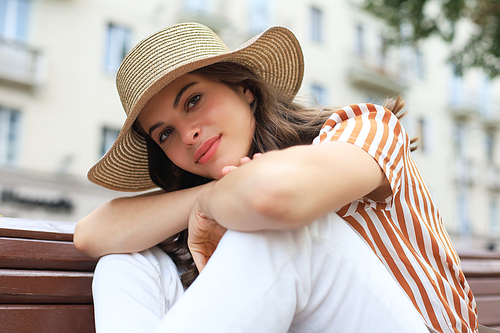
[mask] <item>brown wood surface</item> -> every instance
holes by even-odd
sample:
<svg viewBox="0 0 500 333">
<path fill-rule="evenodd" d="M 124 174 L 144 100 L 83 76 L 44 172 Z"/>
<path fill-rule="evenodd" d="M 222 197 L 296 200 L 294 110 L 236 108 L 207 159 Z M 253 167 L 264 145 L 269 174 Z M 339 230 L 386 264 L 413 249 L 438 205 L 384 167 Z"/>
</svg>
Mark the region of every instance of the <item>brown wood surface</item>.
<svg viewBox="0 0 500 333">
<path fill-rule="evenodd" d="M 476 300 L 478 312 L 478 322 L 483 325 L 488 326 L 494 326 L 492 327 L 500 326 L 500 296 L 477 296 Z"/>
<path fill-rule="evenodd" d="M 494 259 L 488 258 L 482 259 L 476 258 L 478 259 L 462 259 L 461 262 L 462 269 L 466 277 L 500 277 L 500 259 Z"/>
<path fill-rule="evenodd" d="M 473 277 L 467 278 L 469 285 L 473 292 L 475 296 L 488 295 L 500 295 L 500 276 L 495 278 L 496 277 L 481 278 Z"/>
<path fill-rule="evenodd" d="M 73 242 L 73 234 L 38 231 L 11 229 L 0 228 L 0 237 L 23 238 L 27 239 L 50 240 L 62 241 Z"/>
<path fill-rule="evenodd" d="M 76 222 L 51 221 L 23 219 L 17 218 L 10 218 L 0 217 L 0 237 L 6 237 L 23 238 L 47 240 L 73 241 L 73 235 Z"/>
<path fill-rule="evenodd" d="M 40 240 L 0 237 L 0 268 L 46 269 L 63 270 L 92 271 L 94 270 L 97 260 L 87 256 L 76 249 L 72 242 Z"/>
<path fill-rule="evenodd" d="M 0 304 L 17 304 L 21 303 L 28 304 L 92 304 L 92 300 L 91 287 L 93 274 L 89 272 L 49 271 L 21 270 L 14 270 L 0 269 Z"/>
<path fill-rule="evenodd" d="M 95 333 L 93 309 L 92 305 L 0 305 L 0 333 Z"/>
<path fill-rule="evenodd" d="M 490 327 L 500 329 L 500 253 L 496 252 L 471 252 L 467 253 L 461 252 L 460 254 L 462 269 L 473 292 L 477 304 L 478 314 L 478 320 L 480 324 Z"/>
<path fill-rule="evenodd" d="M 500 260 L 500 252 L 488 251 L 460 251 L 458 254 L 461 259 L 496 259 Z"/>
</svg>

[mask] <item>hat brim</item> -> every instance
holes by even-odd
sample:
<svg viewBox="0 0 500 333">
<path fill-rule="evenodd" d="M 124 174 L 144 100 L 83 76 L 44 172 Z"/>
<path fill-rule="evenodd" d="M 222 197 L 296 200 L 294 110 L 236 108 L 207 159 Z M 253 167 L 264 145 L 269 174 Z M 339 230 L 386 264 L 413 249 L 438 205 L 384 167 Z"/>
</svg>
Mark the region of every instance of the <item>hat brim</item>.
<svg viewBox="0 0 500 333">
<path fill-rule="evenodd" d="M 127 118 L 116 140 L 112 146 L 106 153 L 88 172 L 88 179 L 92 182 L 106 188 L 118 191 L 143 191 L 157 187 L 149 176 L 147 151 L 145 139 L 138 134 L 132 129 L 132 125 L 148 100 L 175 79 L 194 70 L 219 62 L 232 62 L 240 64 L 252 70 L 275 88 L 286 99 L 293 100 L 299 89 L 302 81 L 304 68 L 302 51 L 298 41 L 291 31 L 282 27 L 272 27 L 261 34 L 251 39 L 235 50 L 186 63 L 156 78 L 130 108 Z"/>
</svg>

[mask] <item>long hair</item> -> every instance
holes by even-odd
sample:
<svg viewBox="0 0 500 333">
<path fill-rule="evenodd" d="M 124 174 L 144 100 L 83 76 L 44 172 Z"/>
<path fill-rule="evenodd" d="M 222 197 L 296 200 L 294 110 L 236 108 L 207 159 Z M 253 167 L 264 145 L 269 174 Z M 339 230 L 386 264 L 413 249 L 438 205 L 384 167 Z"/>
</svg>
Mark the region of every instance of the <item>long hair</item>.
<svg viewBox="0 0 500 333">
<path fill-rule="evenodd" d="M 282 96 L 257 74 L 245 67 L 234 63 L 221 62 L 198 69 L 192 72 L 203 75 L 210 80 L 223 83 L 235 91 L 240 87 L 251 90 L 255 98 L 250 106 L 255 120 L 255 130 L 252 145 L 248 155 L 281 149 L 302 144 L 310 144 L 318 134 L 322 126 L 335 110 L 330 108 L 306 107 L 290 100 L 290 96 Z M 206 183 L 210 180 L 185 171 L 174 165 L 157 144 L 140 126 L 137 120 L 132 127 L 146 139 L 150 177 L 156 185 L 168 192 L 196 186 Z M 187 229 L 169 238 L 160 245 L 173 260 L 179 268 L 186 269 L 186 273 L 181 276 L 182 282 L 186 288 L 194 281 L 198 274 L 187 245 Z M 399 96 L 397 100 L 389 100 L 385 105 L 397 115 L 404 109 L 404 103 Z"/>
</svg>

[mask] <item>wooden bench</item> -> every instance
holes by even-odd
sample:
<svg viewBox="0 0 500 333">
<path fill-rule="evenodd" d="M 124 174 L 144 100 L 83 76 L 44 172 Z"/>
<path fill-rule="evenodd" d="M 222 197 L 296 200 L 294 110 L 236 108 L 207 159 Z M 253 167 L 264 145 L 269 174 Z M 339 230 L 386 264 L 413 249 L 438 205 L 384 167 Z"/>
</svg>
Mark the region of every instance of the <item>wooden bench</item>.
<svg viewBox="0 0 500 333">
<path fill-rule="evenodd" d="M 86 333 L 95 332 L 91 288 L 91 283 L 96 260 L 81 253 L 75 248 L 72 242 L 74 223 L 0 218 L 0 332 L 33 333 Z M 471 253 L 462 252 L 460 255 L 464 272 L 476 297 L 480 324 L 500 329 L 500 254 L 491 252 Z"/>
<path fill-rule="evenodd" d="M 493 328 L 500 329 L 500 253 L 490 252 L 461 252 L 460 256 L 462 264 L 462 268 L 476 299 L 478 311 L 478 320 L 480 324 Z"/>
<path fill-rule="evenodd" d="M 91 288 L 93 273 L 96 264 L 96 260 L 84 255 L 75 248 L 72 241 L 75 223 L 39 221 L 0 218 L 0 332 L 31 333 L 86 333 L 95 332 Z"/>
</svg>

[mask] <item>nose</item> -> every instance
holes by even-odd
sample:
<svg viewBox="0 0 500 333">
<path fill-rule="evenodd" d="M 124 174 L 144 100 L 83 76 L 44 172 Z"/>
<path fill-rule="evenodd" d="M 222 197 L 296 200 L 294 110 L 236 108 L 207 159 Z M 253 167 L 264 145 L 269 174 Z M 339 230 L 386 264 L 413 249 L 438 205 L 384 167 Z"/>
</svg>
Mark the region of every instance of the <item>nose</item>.
<svg viewBox="0 0 500 333">
<path fill-rule="evenodd" d="M 182 135 L 182 140 L 185 146 L 190 146 L 196 143 L 201 133 L 201 129 L 198 125 L 194 125 L 183 130 Z"/>
</svg>

